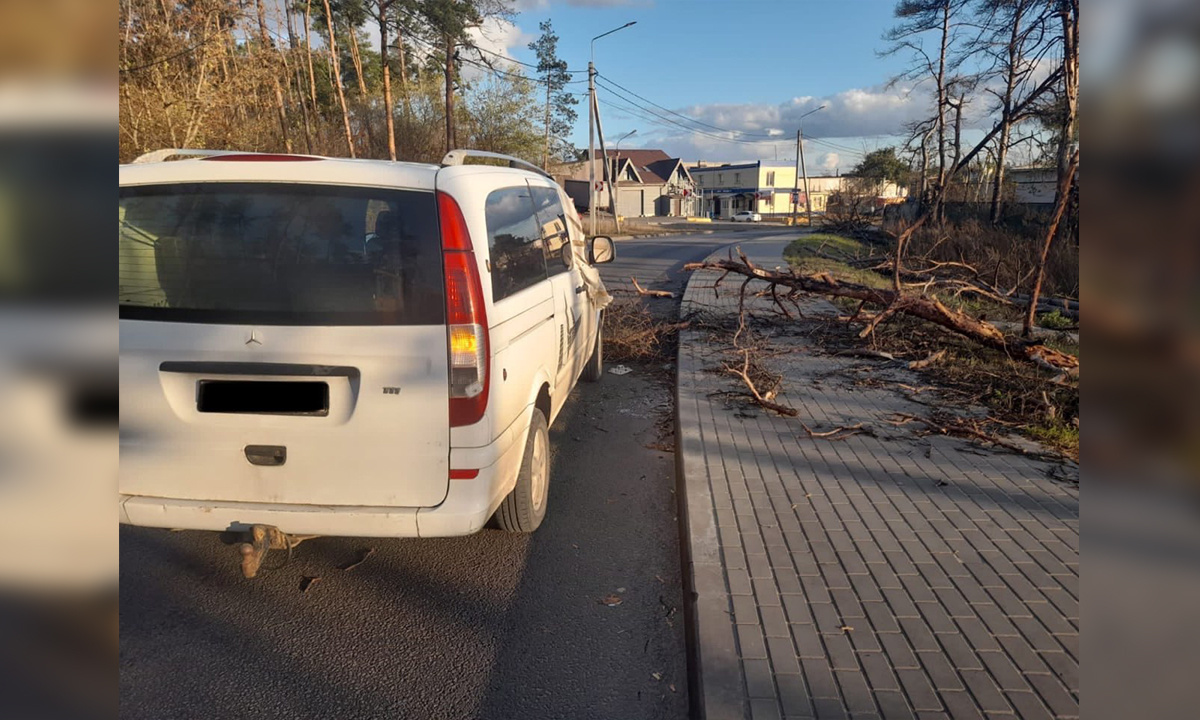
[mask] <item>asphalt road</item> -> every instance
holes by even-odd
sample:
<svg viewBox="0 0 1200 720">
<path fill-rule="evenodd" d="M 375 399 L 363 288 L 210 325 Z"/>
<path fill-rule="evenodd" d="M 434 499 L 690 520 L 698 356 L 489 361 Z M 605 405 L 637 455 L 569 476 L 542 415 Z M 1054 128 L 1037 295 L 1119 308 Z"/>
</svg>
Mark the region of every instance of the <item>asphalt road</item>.
<svg viewBox="0 0 1200 720">
<path fill-rule="evenodd" d="M 579 385 L 552 429 L 551 495 L 547 519 L 532 537 L 487 530 L 471 537 L 438 540 L 314 539 L 297 548 L 290 564 L 245 581 L 238 572 L 236 550 L 211 533 L 121 527 L 120 714 L 125 718 L 682 718 L 687 715 L 687 674 L 673 456 L 653 449 L 660 423 L 672 423 L 672 387 L 662 374 L 636 367 L 628 376 L 605 375 L 601 383 Z M 724 233 L 618 242 L 618 260 L 603 271 L 614 288 L 635 274 L 644 286 L 679 290 L 684 278 L 681 267 L 738 237 Z M 374 550 L 359 566 L 340 570 L 368 550 Z M 321 578 L 302 592 L 304 577 Z"/>
</svg>

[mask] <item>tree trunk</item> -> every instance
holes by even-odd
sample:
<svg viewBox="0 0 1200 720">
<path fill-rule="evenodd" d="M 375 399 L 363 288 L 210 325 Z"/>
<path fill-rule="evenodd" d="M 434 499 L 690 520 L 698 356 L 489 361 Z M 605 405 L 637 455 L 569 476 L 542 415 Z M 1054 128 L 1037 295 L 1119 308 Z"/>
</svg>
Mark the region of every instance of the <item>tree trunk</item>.
<svg viewBox="0 0 1200 720">
<path fill-rule="evenodd" d="M 1018 71 L 1018 66 L 1021 61 L 1021 39 L 1024 5 L 1021 1 L 1014 4 L 1011 30 L 1007 50 L 1007 66 L 1005 70 L 1005 89 L 1002 101 L 999 138 L 996 154 L 996 172 L 993 181 L 991 205 L 991 221 L 993 225 L 998 224 L 1002 218 L 1003 204 L 1003 186 L 1005 178 L 1007 157 L 1012 124 L 1012 105 Z"/>
<path fill-rule="evenodd" d="M 381 0 L 378 7 L 379 14 L 378 16 L 381 41 L 381 58 L 387 141 L 389 159 L 393 161 L 397 160 L 393 106 L 390 77 L 387 17 L 387 11 L 391 4 L 391 0 Z"/>
<path fill-rule="evenodd" d="M 1061 128 L 1057 158 L 1059 191 L 1069 192 L 1070 184 L 1065 180 L 1072 174 L 1071 161 L 1077 117 L 1078 91 L 1079 78 L 1078 73 L 1078 17 L 1079 7 L 1078 0 L 1060 0 L 1060 13 L 1062 25 L 1063 51 L 1062 73 L 1065 108 Z"/>
<path fill-rule="evenodd" d="M 962 155 L 962 126 L 965 101 L 965 94 L 959 96 L 957 103 L 951 103 L 954 109 L 955 114 L 954 129 L 954 160 L 950 167 L 957 167 Z"/>
<path fill-rule="evenodd" d="M 345 134 L 349 156 L 352 158 L 356 157 L 348 110 L 342 84 L 340 72 L 340 65 L 337 53 L 334 24 L 329 0 L 323 0 L 329 36 L 328 52 L 332 68 L 332 80 L 336 89 L 343 118 Z"/>
<path fill-rule="evenodd" d="M 447 34 L 444 39 L 445 57 L 445 96 L 446 152 L 448 153 L 455 148 L 454 107 L 454 91 L 453 66 L 454 60 L 453 56 L 455 44 L 452 37 Z"/>
<path fill-rule="evenodd" d="M 361 97 L 365 100 L 368 94 L 363 73 L 363 67 L 356 36 L 357 35 L 356 28 L 350 27 L 348 33 L 350 40 L 351 58 L 356 74 L 357 82 Z"/>
<path fill-rule="evenodd" d="M 1057 189 L 1057 198 L 1054 213 L 1046 232 L 1035 278 L 1023 327 L 1023 336 L 1027 338 L 1031 336 L 1050 248 L 1071 195 L 1071 190 L 1078 167 L 1080 150 L 1076 149 L 1069 160 L 1067 173 L 1060 178 Z"/>
<path fill-rule="evenodd" d="M 310 95 L 311 103 L 315 114 L 318 106 L 314 70 L 310 37 L 310 21 L 312 0 L 308 0 L 306 5 L 304 17 L 304 25 L 305 31 L 304 35 L 310 90 Z"/>
<path fill-rule="evenodd" d="M 271 71 L 271 75 L 275 94 L 277 115 L 286 152 L 291 153 L 293 149 L 290 137 L 287 116 L 287 110 L 277 72 Z M 255 0 L 260 37 L 263 54 L 269 53 L 273 46 L 267 28 L 263 0 Z"/>
<path fill-rule="evenodd" d="M 300 70 L 297 66 L 294 73 L 288 59 L 289 54 L 294 57 L 298 44 L 294 24 L 293 6 L 289 2 L 284 2 L 284 6 L 288 39 L 288 53 L 282 53 L 289 101 L 300 104 L 302 122 L 304 131 L 306 152 L 313 155 L 313 140 L 308 105 L 305 100 L 302 85 Z"/>
<path fill-rule="evenodd" d="M 684 271 L 709 270 L 738 274 L 780 286 L 814 294 L 855 299 L 863 303 L 885 308 L 888 315 L 900 313 L 923 319 L 983 345 L 1003 352 L 1013 358 L 1072 375 L 1077 375 L 1079 370 L 1078 358 L 1046 347 L 1038 343 L 1005 335 L 994 325 L 957 310 L 948 308 L 935 297 L 903 296 L 889 290 L 838 280 L 825 273 L 806 275 L 784 270 L 770 271 L 754 265 L 742 254 L 740 261 L 723 259 L 685 264 Z"/>
<path fill-rule="evenodd" d="M 934 220 L 941 222 L 943 215 L 943 204 L 947 179 L 946 154 L 946 118 L 947 92 L 945 80 L 946 59 L 949 41 L 949 30 L 951 9 L 949 0 L 943 0 L 943 16 L 937 78 L 937 122 L 938 148 L 938 184 L 934 207 Z"/>
</svg>

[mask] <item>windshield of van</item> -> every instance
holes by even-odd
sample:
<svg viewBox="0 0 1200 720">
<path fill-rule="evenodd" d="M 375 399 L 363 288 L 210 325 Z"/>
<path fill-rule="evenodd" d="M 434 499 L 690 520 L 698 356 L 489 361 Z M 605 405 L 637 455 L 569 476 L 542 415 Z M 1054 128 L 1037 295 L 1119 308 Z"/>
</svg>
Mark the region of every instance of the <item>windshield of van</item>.
<svg viewBox="0 0 1200 720">
<path fill-rule="evenodd" d="M 119 305 L 122 318 L 188 322 L 318 325 L 439 324 L 444 320 L 442 265 L 435 198 L 432 192 L 289 184 L 196 183 L 121 188 L 119 196 Z"/>
</svg>

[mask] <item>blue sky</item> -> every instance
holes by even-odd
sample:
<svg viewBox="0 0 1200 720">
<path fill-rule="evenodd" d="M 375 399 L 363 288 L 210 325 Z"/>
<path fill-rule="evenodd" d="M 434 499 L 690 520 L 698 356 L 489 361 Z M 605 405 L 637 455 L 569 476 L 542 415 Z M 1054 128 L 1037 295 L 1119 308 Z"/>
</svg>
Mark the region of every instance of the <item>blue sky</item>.
<svg viewBox="0 0 1200 720">
<path fill-rule="evenodd" d="M 795 133 L 799 116 L 824 104 L 826 108 L 804 119 L 806 163 L 817 171 L 849 170 L 865 150 L 897 143 L 905 122 L 927 116 L 931 110 L 925 88 L 908 85 L 890 89 L 885 86 L 904 67 L 906 57 L 878 57 L 885 44 L 881 36 L 893 23 L 894 0 L 723 0 L 516 0 L 515 26 L 491 30 L 488 44 L 523 62 L 536 61 L 525 45 L 538 35 L 538 22 L 550 18 L 560 38 L 559 53 L 572 69 L 586 70 L 590 38 L 635 19 L 636 25 L 596 41 L 596 66 L 602 77 L 646 99 L 600 90 L 601 111 L 607 137 L 615 138 L 635 128 L 638 132 L 621 147 L 658 147 L 687 160 L 735 161 L 759 159 L 787 164 L 795 159 Z M 628 106 L 630 99 L 645 107 L 647 100 L 705 123 L 698 126 L 651 105 L 653 111 L 702 132 L 689 132 Z M 580 120 L 573 138 L 577 145 L 587 146 L 587 122 L 581 97 Z M 572 89 L 584 93 L 587 84 L 571 85 Z M 722 140 L 729 136 L 745 141 L 738 144 Z M 741 131 L 732 135 L 714 128 Z"/>
</svg>

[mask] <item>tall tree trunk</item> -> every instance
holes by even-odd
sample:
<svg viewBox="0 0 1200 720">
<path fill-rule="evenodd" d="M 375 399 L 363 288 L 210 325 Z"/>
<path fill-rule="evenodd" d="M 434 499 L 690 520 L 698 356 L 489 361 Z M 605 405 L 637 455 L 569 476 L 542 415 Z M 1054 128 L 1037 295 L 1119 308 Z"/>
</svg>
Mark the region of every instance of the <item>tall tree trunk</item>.
<svg viewBox="0 0 1200 720">
<path fill-rule="evenodd" d="M 454 83 L 453 74 L 454 60 L 453 56 L 455 44 L 451 36 L 446 35 L 444 39 L 445 57 L 445 101 L 446 149 L 447 153 L 455 148 L 454 107 Z"/>
<path fill-rule="evenodd" d="M 388 152 L 390 161 L 397 160 L 394 118 L 393 115 L 393 102 L 390 77 L 387 12 L 391 4 L 391 0 L 380 0 L 378 7 L 378 16 L 380 37 L 383 90 Z"/>
<path fill-rule="evenodd" d="M 336 89 L 343 118 L 345 134 L 349 156 L 352 158 L 356 157 L 348 109 L 342 84 L 340 70 L 340 63 L 338 58 L 333 20 L 329 0 L 323 0 L 327 23 L 329 41 L 328 52 L 332 68 L 332 81 Z"/>
<path fill-rule="evenodd" d="M 998 224 L 1002 218 L 1003 204 L 1003 187 L 1005 179 L 1007 157 L 1012 124 L 1012 106 L 1018 72 L 1018 66 L 1021 61 L 1021 40 L 1024 5 L 1024 0 L 1019 0 L 1014 5 L 1007 54 L 1007 66 L 1005 70 L 1005 88 L 1001 106 L 1000 132 L 996 154 L 996 171 L 993 180 L 990 217 L 993 225 Z"/>
<path fill-rule="evenodd" d="M 950 0 L 942 0 L 943 19 L 941 35 L 937 79 L 937 124 L 938 146 L 938 186 L 934 210 L 935 220 L 940 222 L 943 218 L 943 204 L 945 192 L 946 176 L 946 108 L 948 99 L 945 78 L 949 37 L 950 16 L 951 12 Z"/>
<path fill-rule="evenodd" d="M 307 0 L 304 16 L 304 25 L 305 31 L 304 35 L 310 90 L 310 95 L 311 103 L 315 113 L 318 107 L 315 78 L 310 37 L 310 21 L 312 0 Z"/>
<path fill-rule="evenodd" d="M 276 107 L 281 134 L 285 145 L 286 152 L 291 153 L 293 149 L 290 137 L 287 116 L 287 109 L 284 99 L 281 85 L 276 72 L 270 71 L 276 102 Z M 265 17 L 265 9 L 263 0 L 255 0 L 262 52 L 268 54 L 273 46 L 267 27 Z"/>
<path fill-rule="evenodd" d="M 356 37 L 357 33 L 356 28 L 350 27 L 348 31 L 350 41 L 351 57 L 355 72 L 360 95 L 360 102 L 363 109 L 362 117 L 367 136 L 368 156 L 373 152 L 374 144 L 374 130 L 368 104 L 368 95 L 364 77 L 361 57 Z"/>
<path fill-rule="evenodd" d="M 1064 114 L 1061 125 L 1057 161 L 1059 179 L 1058 186 L 1059 192 L 1069 192 L 1070 185 L 1063 180 L 1072 173 L 1071 166 L 1072 151 L 1077 120 L 1078 88 L 1079 77 L 1078 72 L 1079 51 L 1078 42 L 1078 19 L 1079 5 L 1078 0 L 1060 0 L 1060 13 L 1062 25 L 1063 51 L 1062 69 L 1064 98 Z"/>
<path fill-rule="evenodd" d="M 351 58 L 355 69 L 358 87 L 362 98 L 365 100 L 368 94 L 363 73 L 363 66 L 356 37 L 357 33 L 355 27 L 348 28 L 348 33 L 350 40 Z"/>
<path fill-rule="evenodd" d="M 306 152 L 310 154 L 314 153 L 312 131 L 310 119 L 310 110 L 304 94 L 300 69 L 297 65 L 293 73 L 291 65 L 288 60 L 289 55 L 294 58 L 298 44 L 296 32 L 294 26 L 294 13 L 292 5 L 288 2 L 283 3 L 286 16 L 286 23 L 289 45 L 289 52 L 283 55 L 286 80 L 289 100 L 300 104 L 302 122 L 304 131 Z"/>
<path fill-rule="evenodd" d="M 1068 172 L 1060 178 L 1057 188 L 1057 198 L 1054 213 L 1045 235 L 1036 275 L 1030 296 L 1029 303 L 1023 325 L 1023 336 L 1027 338 L 1031 335 L 1051 244 L 1055 236 L 1071 195 L 1071 189 L 1078 169 L 1079 159 L 1079 150 L 1075 149 L 1068 161 Z"/>
<path fill-rule="evenodd" d="M 948 101 L 950 105 L 954 110 L 954 132 L 953 136 L 954 154 L 954 159 L 950 166 L 951 168 L 956 167 L 962 156 L 962 127 L 965 102 L 965 94 L 959 96 L 957 102 Z M 966 194 L 964 189 L 959 200 L 966 200 Z M 958 187 L 963 188 L 962 183 Z"/>
</svg>

